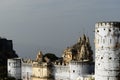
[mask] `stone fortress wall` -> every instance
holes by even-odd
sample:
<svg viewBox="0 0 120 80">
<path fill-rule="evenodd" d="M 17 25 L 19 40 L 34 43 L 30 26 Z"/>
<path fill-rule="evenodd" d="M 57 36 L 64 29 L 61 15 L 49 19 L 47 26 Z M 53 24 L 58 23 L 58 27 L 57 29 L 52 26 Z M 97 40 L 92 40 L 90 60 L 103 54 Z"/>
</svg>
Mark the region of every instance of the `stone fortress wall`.
<svg viewBox="0 0 120 80">
<path fill-rule="evenodd" d="M 8 70 L 11 70 L 16 71 L 13 76 L 12 74 L 14 73 L 10 73 L 9 72 L 9 76 L 12 76 L 16 78 L 16 79 L 29 80 L 60 80 L 75 80 L 83 76 L 87 76 L 87 78 L 92 77 L 87 75 L 93 75 L 94 71 L 94 62 L 92 62 L 92 55 L 93 53 L 90 46 L 89 39 L 89 38 L 85 36 L 87 35 L 83 35 L 83 36 L 79 38 L 78 42 L 74 45 L 68 48 L 67 48 L 63 51 L 62 58 L 57 60 L 53 62 L 50 62 L 49 58 L 45 57 L 44 57 L 46 62 L 43 62 L 43 54 L 40 50 L 36 57 L 36 59 L 32 61 L 32 60 L 29 59 L 27 60 L 17 58 L 17 59 L 8 59 L 8 64 L 12 63 L 12 61 L 11 60 L 15 61 L 14 65 L 10 65 L 8 65 Z M 19 67 L 15 66 L 15 65 L 20 64 L 22 64 Z M 19 68 L 20 70 L 21 71 L 16 70 Z M 15 75 L 19 75 L 19 77 L 17 76 Z M 15 68 L 12 68 L 13 67 Z"/>
<path fill-rule="evenodd" d="M 95 58 L 95 80 L 120 80 L 120 22 L 98 22 L 97 24 L 96 22 L 95 29 L 95 55 L 96 53 Z"/>
<path fill-rule="evenodd" d="M 24 77 L 21 77 L 23 80 L 28 80 L 26 79 L 33 80 L 74 80 L 89 80 L 93 79 L 94 75 L 94 67 L 93 56 L 93 52 L 90 45 L 89 38 L 84 34 L 83 36 L 79 38 L 77 43 L 72 46 L 68 47 L 63 51 L 62 58 L 59 59 L 55 61 L 51 62 L 49 58 L 47 57 L 45 57 L 45 61 L 47 62 L 43 62 L 43 56 L 42 52 L 39 52 L 36 58 L 36 60 L 33 60 L 30 66 L 29 65 L 28 67 L 29 63 L 26 63 L 20 59 L 20 61 L 17 59 L 8 59 L 8 72 L 9 76 L 12 76 L 16 78 L 20 76 L 22 75 L 17 73 L 20 73 L 21 70 L 19 69 L 22 69 L 26 76 L 25 76 L 26 78 L 24 79 Z M 99 22 L 95 24 L 95 80 L 119 80 L 120 78 L 120 22 Z M 25 70 L 30 70 L 31 68 L 31 72 L 26 71 L 23 69 L 28 68 Z M 30 73 L 31 74 L 28 79 L 28 73 Z M 13 63 L 12 65 L 10 64 Z M 21 61 L 23 62 L 20 62 Z"/>
</svg>

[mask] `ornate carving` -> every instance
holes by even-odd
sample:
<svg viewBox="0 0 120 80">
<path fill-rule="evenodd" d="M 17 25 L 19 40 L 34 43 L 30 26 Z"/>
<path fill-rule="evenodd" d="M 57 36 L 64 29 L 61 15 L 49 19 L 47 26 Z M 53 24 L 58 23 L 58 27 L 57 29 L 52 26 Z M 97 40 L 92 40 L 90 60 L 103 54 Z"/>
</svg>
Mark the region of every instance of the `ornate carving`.
<svg viewBox="0 0 120 80">
<path fill-rule="evenodd" d="M 37 62 L 41 62 L 42 61 L 42 57 L 43 57 L 42 51 L 39 51 L 37 55 L 36 60 Z"/>
<path fill-rule="evenodd" d="M 85 36 L 87 35 L 83 34 L 83 36 L 79 38 L 77 43 L 71 47 L 68 47 L 68 48 L 64 50 L 63 57 L 64 62 L 70 62 L 71 60 L 84 61 L 84 60 L 91 61 L 93 60 L 92 53 L 93 55 L 93 51 L 91 50 L 90 41 L 89 43 L 89 38 Z"/>
<path fill-rule="evenodd" d="M 70 62 L 72 59 L 72 55 L 71 48 L 68 47 L 68 48 L 64 50 L 64 52 L 62 56 L 63 57 L 63 61 L 65 64 Z"/>
</svg>

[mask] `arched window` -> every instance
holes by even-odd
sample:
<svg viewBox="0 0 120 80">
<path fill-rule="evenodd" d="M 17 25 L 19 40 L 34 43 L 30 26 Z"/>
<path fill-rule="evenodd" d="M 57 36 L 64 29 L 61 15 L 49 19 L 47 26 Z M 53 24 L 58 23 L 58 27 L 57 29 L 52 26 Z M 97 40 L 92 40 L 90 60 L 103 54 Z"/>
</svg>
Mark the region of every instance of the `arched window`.
<svg viewBox="0 0 120 80">
<path fill-rule="evenodd" d="M 110 45 L 112 41 L 112 40 L 111 38 L 110 41 Z"/>
</svg>

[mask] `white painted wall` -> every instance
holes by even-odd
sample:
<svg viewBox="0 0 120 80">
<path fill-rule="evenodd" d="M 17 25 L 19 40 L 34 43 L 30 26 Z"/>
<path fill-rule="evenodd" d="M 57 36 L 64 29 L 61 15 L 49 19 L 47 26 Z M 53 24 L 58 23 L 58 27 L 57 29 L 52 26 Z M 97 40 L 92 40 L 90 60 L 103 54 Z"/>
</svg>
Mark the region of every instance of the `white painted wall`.
<svg viewBox="0 0 120 80">
<path fill-rule="evenodd" d="M 94 70 L 94 64 L 89 62 L 83 62 L 75 61 L 71 61 L 70 64 L 70 80 L 75 80 L 79 77 L 81 76 L 90 75 L 91 73 L 91 76 L 94 71 L 93 68 Z"/>
<path fill-rule="evenodd" d="M 21 76 L 22 80 L 33 80 L 31 79 L 32 73 L 32 63 L 24 63 L 23 61 L 22 66 L 22 78 Z"/>
<path fill-rule="evenodd" d="M 17 58 L 12 58 L 14 59 L 8 59 L 7 66 L 8 64 L 8 76 L 16 78 L 17 80 L 20 79 L 21 79 L 21 59 Z"/>
<path fill-rule="evenodd" d="M 96 52 L 95 57 L 95 80 L 119 80 L 120 78 L 120 22 L 99 22 L 101 23 L 96 23 L 95 28 L 95 54 Z"/>
<path fill-rule="evenodd" d="M 55 80 L 70 80 L 70 70 L 69 65 L 55 65 L 54 70 L 54 74 Z"/>
</svg>

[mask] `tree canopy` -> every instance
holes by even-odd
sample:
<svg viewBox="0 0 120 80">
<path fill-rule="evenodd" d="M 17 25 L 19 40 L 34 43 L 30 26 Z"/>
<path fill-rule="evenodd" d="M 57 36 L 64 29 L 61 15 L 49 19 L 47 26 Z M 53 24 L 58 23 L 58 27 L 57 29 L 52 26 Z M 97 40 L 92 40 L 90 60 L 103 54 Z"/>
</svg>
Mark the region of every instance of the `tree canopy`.
<svg viewBox="0 0 120 80">
<path fill-rule="evenodd" d="M 43 61 L 45 61 L 44 57 L 45 58 L 46 57 L 52 62 L 56 61 L 58 58 L 55 54 L 51 53 L 46 53 L 43 57 Z"/>
</svg>

